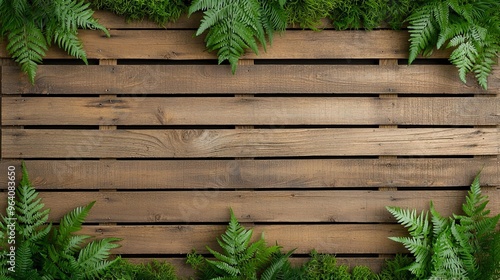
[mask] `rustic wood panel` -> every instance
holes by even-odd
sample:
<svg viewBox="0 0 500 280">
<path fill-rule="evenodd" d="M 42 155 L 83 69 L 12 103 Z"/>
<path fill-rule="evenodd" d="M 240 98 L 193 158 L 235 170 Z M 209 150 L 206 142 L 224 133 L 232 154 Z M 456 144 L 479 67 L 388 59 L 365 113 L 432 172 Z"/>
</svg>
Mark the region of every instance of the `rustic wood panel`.
<svg viewBox="0 0 500 280">
<path fill-rule="evenodd" d="M 85 205 L 92 201 L 97 201 L 85 222 L 124 222 L 141 223 L 162 222 L 199 223 L 226 222 L 228 208 L 232 208 L 240 222 L 265 222 L 270 223 L 291 222 L 295 223 L 309 222 L 374 223 L 386 223 L 395 222 L 392 216 L 384 206 L 398 206 L 404 208 L 418 209 L 418 212 L 429 207 L 429 201 L 433 201 L 437 210 L 445 216 L 461 212 L 461 206 L 465 201 L 466 191 L 303 191 L 240 191 L 201 190 L 193 192 L 177 191 L 131 192 L 59 192 L 41 193 L 40 196 L 47 207 L 52 209 L 50 215 L 51 221 L 58 222 L 64 214 L 79 206 Z M 500 213 L 500 203 L 493 203 L 500 201 L 500 189 L 482 192 L 493 202 L 487 206 L 494 213 Z M 0 209 L 6 208 L 6 193 L 0 196 Z"/>
<path fill-rule="evenodd" d="M 500 123 L 500 98 L 400 98 L 395 100 L 375 98 L 291 98 L 248 97 L 228 98 L 158 98 L 150 97 L 122 98 L 118 97 L 84 98 L 8 97 L 4 97 L 2 104 L 2 119 L 4 125 L 182 125 L 352 125 L 385 125 L 389 124 L 406 125 L 495 125 Z"/>
<path fill-rule="evenodd" d="M 163 157 L 186 158 L 213 157 L 272 157 L 303 156 L 328 156 L 423 155 L 495 155 L 499 153 L 500 134 L 498 128 L 471 129 L 467 128 L 423 128 L 390 130 L 386 129 L 355 129 L 269 129 L 235 130 L 227 129 L 187 130 L 78 130 L 31 129 L 5 130 L 2 133 L 2 157 L 7 158 L 139 158 Z"/>
<path fill-rule="evenodd" d="M 237 189 L 294 188 L 381 187 L 385 186 L 402 187 L 439 187 L 469 186 L 474 175 L 481 169 L 481 184 L 492 186 L 500 186 L 500 162 L 498 158 L 404 158 L 402 159 L 319 159 L 297 160 L 256 160 L 252 161 L 232 160 L 193 160 L 129 161 L 86 161 L 74 160 L 26 161 L 30 176 L 35 186 L 39 189 L 185 189 Z M 0 167 L 5 171 L 10 164 L 20 168 L 20 160 L 5 160 L 0 163 Z M 7 185 L 6 176 L 0 176 L 0 185 Z"/>
<path fill-rule="evenodd" d="M 327 31 L 319 32 L 307 30 L 289 30 L 281 36 L 275 36 L 272 46 L 268 47 L 266 53 L 262 48 L 258 55 L 251 53 L 246 54 L 243 58 L 258 59 L 355 59 L 370 58 L 393 59 L 407 59 L 409 46 L 408 40 L 409 36 L 407 31 L 377 30 L 368 32 L 360 31 Z M 185 60 L 216 59 L 216 53 L 205 51 L 204 36 L 193 37 L 195 30 L 110 30 L 111 37 L 107 38 L 103 32 L 88 30 L 80 30 L 78 34 L 83 43 L 88 59 L 160 59 Z M 51 48 L 46 55 L 46 59 L 61 58 L 72 58 L 59 48 Z M 433 58 L 448 58 L 450 51 L 437 51 L 433 54 Z M 0 50 L 0 57 L 8 57 L 4 43 Z"/>
<path fill-rule="evenodd" d="M 267 244 L 273 244 L 277 242 L 286 250 L 297 248 L 296 253 L 309 253 L 312 247 L 321 253 L 352 254 L 394 254 L 400 252 L 405 252 L 405 248 L 387 238 L 391 236 L 403 236 L 407 234 L 403 226 L 390 224 L 345 224 L 317 225 L 311 224 L 309 225 L 255 225 L 254 230 L 254 237 L 258 237 L 264 231 Z M 113 251 L 117 254 L 185 254 L 194 249 L 201 253 L 208 253 L 204 246 L 208 245 L 213 248 L 217 248 L 216 237 L 223 233 L 226 227 L 225 225 L 167 225 L 159 226 L 86 226 L 79 232 L 101 238 L 106 237 L 119 237 L 124 239 L 119 243 L 123 246 Z"/>
<path fill-rule="evenodd" d="M 374 65 L 240 65 L 237 74 L 232 75 L 228 65 L 217 66 L 213 65 L 138 65 L 96 66 L 52 66 L 39 66 L 35 86 L 32 86 L 24 75 L 20 73 L 18 67 L 4 67 L 2 77 L 2 93 L 7 94 L 34 93 L 47 94 L 191 94 L 275 94 L 279 93 L 294 94 L 340 94 L 344 93 L 355 94 L 407 93 L 430 94 L 452 93 L 457 94 L 494 94 L 500 92 L 500 73 L 497 66 L 489 79 L 489 91 L 482 90 L 473 79 L 466 85 L 459 80 L 455 66 L 441 65 L 382 66 Z"/>
</svg>

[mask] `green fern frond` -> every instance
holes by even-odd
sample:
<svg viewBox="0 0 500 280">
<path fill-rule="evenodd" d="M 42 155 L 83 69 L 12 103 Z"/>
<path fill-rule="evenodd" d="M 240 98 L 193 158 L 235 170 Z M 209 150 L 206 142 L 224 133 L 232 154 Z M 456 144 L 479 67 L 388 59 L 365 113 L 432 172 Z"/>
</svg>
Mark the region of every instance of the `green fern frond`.
<svg viewBox="0 0 500 280">
<path fill-rule="evenodd" d="M 409 23 L 408 30 L 409 28 L 410 38 L 409 65 L 413 62 L 421 52 L 425 57 L 431 55 L 435 44 L 436 44 L 439 32 L 438 25 L 433 15 L 433 7 L 430 5 L 425 5 L 415 10 L 417 11 L 409 16 L 407 20 Z"/>
<path fill-rule="evenodd" d="M 429 236 L 431 229 L 429 222 L 428 212 L 424 211 L 418 216 L 416 210 L 402 209 L 399 207 L 386 207 L 389 212 L 396 218 L 399 223 L 408 228 L 409 233 L 413 237 L 422 237 Z"/>
<path fill-rule="evenodd" d="M 120 247 L 115 242 L 122 240 L 118 238 L 103 238 L 105 239 L 96 240 L 91 242 L 81 249 L 76 260 L 77 264 L 86 275 L 92 277 L 98 277 L 108 267 L 113 264 L 115 260 L 111 261 L 107 261 L 111 253 L 111 250 Z"/>
<path fill-rule="evenodd" d="M 32 22 L 26 22 L 19 26 L 13 27 L 9 32 L 7 38 L 9 42 L 7 45 L 7 50 L 14 60 L 21 66 L 21 70 L 28 75 L 31 82 L 34 83 L 36 73 L 37 69 L 37 65 L 41 63 L 47 49 L 47 43 L 43 34 L 43 31 Z"/>
<path fill-rule="evenodd" d="M 60 221 L 59 227 L 54 231 L 55 241 L 62 251 L 66 253 L 74 253 L 80 248 L 79 245 L 89 236 L 78 235 L 80 236 L 72 236 L 72 234 L 80 230 L 83 222 L 84 222 L 95 202 L 95 200 L 84 207 L 78 207 L 63 216 Z"/>
<path fill-rule="evenodd" d="M 235 0 L 231 1 L 227 0 L 216 1 L 210 0 L 195 0 L 189 8 L 189 15 L 200 10 L 204 11 L 204 16 L 196 33 L 197 37 L 207 30 L 209 31 L 205 40 L 208 51 L 218 50 L 219 64 L 226 60 L 230 62 L 233 74 L 235 73 L 238 59 L 244 54 L 245 49 L 249 48 L 257 54 L 258 50 L 257 40 L 265 47 L 266 42 L 265 37 L 265 31 L 261 19 L 261 6 L 258 0 Z"/>
<path fill-rule="evenodd" d="M 434 252 L 432 256 L 432 277 L 439 279 L 467 279 L 467 272 L 464 268 L 464 265 L 459 255 L 458 250 L 451 238 L 451 228 L 448 229 L 440 233 L 436 238 L 433 248 Z"/>
<path fill-rule="evenodd" d="M 284 273 L 284 269 L 289 268 L 289 258 L 293 253 L 296 250 L 294 249 L 284 254 L 278 253 L 274 253 L 269 265 L 266 270 L 262 273 L 260 279 L 263 280 L 272 280 L 279 279 L 280 276 Z"/>
</svg>

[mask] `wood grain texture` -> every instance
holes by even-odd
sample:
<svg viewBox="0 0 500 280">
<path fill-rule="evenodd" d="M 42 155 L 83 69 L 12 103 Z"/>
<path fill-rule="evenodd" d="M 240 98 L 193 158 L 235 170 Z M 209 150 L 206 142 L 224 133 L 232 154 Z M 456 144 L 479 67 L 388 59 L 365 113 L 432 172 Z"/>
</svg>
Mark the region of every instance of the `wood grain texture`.
<svg viewBox="0 0 500 280">
<path fill-rule="evenodd" d="M 285 125 L 495 125 L 500 123 L 500 98 L 401 98 L 397 99 L 377 98 L 273 98 L 267 97 L 207 98 L 200 97 L 190 98 L 175 97 L 169 98 L 140 97 L 63 98 L 29 97 L 4 97 L 2 101 L 2 120 L 4 125 L 272 125 L 276 126 Z"/>
<path fill-rule="evenodd" d="M 500 186 L 500 162 L 498 158 L 402 158 L 398 159 L 320 159 L 286 160 L 256 160 L 252 161 L 230 160 L 179 160 L 109 161 L 53 160 L 49 161 L 27 160 L 25 162 L 34 185 L 40 190 L 57 189 L 186 189 L 211 189 L 215 190 L 234 189 L 258 189 L 271 188 L 276 189 L 295 188 L 381 187 L 385 186 L 400 187 L 432 187 L 445 187 L 468 186 L 479 170 L 481 170 L 481 183 L 485 186 Z M 2 160 L 0 166 L 5 171 L 9 165 L 14 165 L 20 171 L 20 160 Z M 6 176 L 0 176 L 0 185 L 7 185 Z M 22 174 L 17 172 L 18 177 Z"/>
<path fill-rule="evenodd" d="M 243 56 L 243 58 L 256 59 L 360 59 L 364 58 L 387 59 L 408 59 L 409 37 L 407 31 L 378 30 L 370 31 L 345 31 L 325 30 L 321 32 L 306 30 L 289 30 L 281 36 L 275 36 L 273 43 L 265 52 L 262 47 L 258 55 L 250 52 Z M 110 30 L 111 38 L 107 38 L 103 32 L 89 30 L 80 30 L 78 34 L 83 43 L 88 59 L 161 59 L 184 60 L 216 59 L 216 54 L 205 50 L 204 36 L 194 37 L 194 30 Z M 51 48 L 46 54 L 46 59 L 63 58 L 72 58 L 59 48 Z M 433 54 L 433 58 L 448 58 L 450 51 L 437 51 Z M 9 57 L 3 43 L 0 52 L 0 58 Z"/>
<path fill-rule="evenodd" d="M 367 156 L 390 155 L 418 156 L 433 155 L 498 155 L 500 147 L 500 133 L 498 128 L 473 129 L 469 128 L 425 128 L 403 129 L 382 129 L 353 128 L 349 129 L 267 129 L 237 130 L 231 129 L 181 130 L 91 130 L 18 129 L 2 131 L 2 158 L 180 158 L 225 157 L 270 157 L 325 156 Z"/>
<path fill-rule="evenodd" d="M 390 224 L 364 224 L 348 225 L 344 224 L 316 225 L 255 225 L 254 230 L 254 238 L 258 237 L 263 231 L 268 244 L 278 243 L 286 251 L 297 248 L 296 253 L 308 253 L 314 248 L 320 253 L 351 254 L 394 254 L 400 252 L 405 252 L 405 248 L 387 238 L 391 236 L 406 236 L 405 230 L 402 226 Z M 210 225 L 169 225 L 159 226 L 86 226 L 79 232 L 100 238 L 109 237 L 119 237 L 124 239 L 119 243 L 123 246 L 113 251 L 117 254 L 185 254 L 195 249 L 201 253 L 207 253 L 206 244 L 212 248 L 217 248 L 216 237 L 223 233 L 226 227 L 225 225 L 216 226 Z"/>
<path fill-rule="evenodd" d="M 396 206 L 404 208 L 416 209 L 420 212 L 429 208 L 429 201 L 433 201 L 436 208 L 442 215 L 449 216 L 453 213 L 461 213 L 461 204 L 465 202 L 466 191 L 303 191 L 239 191 L 199 190 L 191 192 L 179 191 L 132 192 L 52 192 L 39 194 L 44 204 L 51 209 L 50 219 L 57 223 L 65 214 L 77 207 L 85 205 L 92 201 L 97 201 L 85 222 L 95 223 L 121 223 L 203 223 L 226 222 L 229 207 L 233 210 L 241 223 L 280 223 L 284 222 L 295 223 L 337 223 L 390 223 L 395 221 L 391 214 L 386 210 L 385 206 Z M 500 190 L 483 191 L 490 198 L 488 208 L 493 213 L 500 213 Z M 0 195 L 0 209 L 6 209 L 6 193 Z"/>
<path fill-rule="evenodd" d="M 392 93 L 421 94 L 495 94 L 500 92 L 500 72 L 497 66 L 489 79 L 489 91 L 482 90 L 472 78 L 466 85 L 459 80 L 455 66 L 441 65 L 383 66 L 373 65 L 240 65 L 237 73 L 232 75 L 228 65 L 128 65 L 106 66 L 80 66 L 76 65 L 58 66 L 39 66 L 35 86 L 31 85 L 25 76 L 19 71 L 18 67 L 3 67 L 2 92 L 6 94 L 36 93 L 43 94 L 204 94 L 296 94 L 340 94 L 344 93 L 355 94 L 369 93 L 374 94 Z"/>
</svg>

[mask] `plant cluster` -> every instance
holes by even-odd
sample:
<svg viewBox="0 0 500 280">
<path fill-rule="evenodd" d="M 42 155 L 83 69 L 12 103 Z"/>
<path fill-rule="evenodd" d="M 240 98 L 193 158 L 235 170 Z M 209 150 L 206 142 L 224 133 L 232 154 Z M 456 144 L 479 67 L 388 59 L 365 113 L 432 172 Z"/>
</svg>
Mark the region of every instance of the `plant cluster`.
<svg viewBox="0 0 500 280">
<path fill-rule="evenodd" d="M 239 58 L 245 53 L 246 49 L 250 48 L 254 53 L 258 54 L 258 42 L 265 48 L 268 39 L 271 43 L 274 31 L 283 31 L 286 27 L 286 15 L 284 11 L 285 0 L 194 0 L 189 9 L 189 14 L 202 10 L 204 14 L 196 34 L 197 37 L 208 30 L 205 40 L 208 50 L 212 51 L 216 50 L 220 63 L 226 60 L 231 64 L 232 72 L 235 72 Z"/>
<path fill-rule="evenodd" d="M 89 7 L 90 4 L 80 0 L 35 0 L 31 1 L 25 0 L 0 0 L 0 37 L 6 36 L 8 41 L 6 48 L 11 57 L 21 66 L 22 71 L 26 73 L 32 83 L 34 83 L 37 67 L 41 62 L 51 44 L 55 43 L 73 57 L 80 58 L 87 64 L 86 55 L 81 42 L 78 37 L 78 28 L 93 29 L 97 29 L 102 31 L 109 36 L 108 31 L 93 18 L 93 12 Z"/>
<path fill-rule="evenodd" d="M 118 257 L 112 265 L 106 269 L 105 273 L 98 278 L 104 280 L 174 280 L 178 279 L 176 275 L 174 267 L 170 264 L 166 262 L 161 262 L 154 260 L 148 263 L 133 264 L 124 259 Z"/>
<path fill-rule="evenodd" d="M 215 257 L 215 260 L 208 259 L 195 252 L 192 253 L 187 256 L 187 263 L 191 265 L 197 272 L 198 279 L 206 280 L 213 279 L 224 279 L 245 280 L 260 279 L 264 280 L 279 279 L 284 279 L 286 268 L 291 268 L 287 258 L 292 254 L 293 250 L 285 254 L 281 254 L 279 246 L 267 246 L 262 235 L 258 241 L 251 243 L 250 240 L 254 230 L 248 230 L 241 226 L 231 209 L 230 214 L 230 221 L 226 230 L 217 241 L 223 251 L 222 253 L 214 250 L 207 246 L 207 250 Z"/>
<path fill-rule="evenodd" d="M 500 2 L 496 0 L 479 0 L 475 1 L 457 0 L 277 0 L 195 0 L 191 1 L 175 0 L 89 0 L 95 8 L 110 10 L 131 20 L 150 19 L 163 26 L 167 21 L 174 21 L 187 11 L 189 15 L 200 10 L 204 15 L 196 34 L 198 36 L 206 32 L 205 40 L 208 51 L 216 51 L 220 62 L 228 61 L 234 74 L 239 58 L 249 49 L 258 55 L 260 44 L 265 51 L 268 42 L 272 43 L 273 33 L 284 31 L 287 23 L 296 24 L 303 28 L 317 29 L 321 19 L 330 17 L 336 29 L 372 29 L 386 22 L 392 29 L 399 29 L 407 22 L 410 35 L 409 63 L 411 64 L 419 54 L 426 56 L 436 49 L 451 48 L 450 62 L 457 66 L 460 79 L 465 83 L 467 73 L 473 73 L 481 86 L 487 90 L 487 81 L 500 49 Z M 110 35 L 92 16 L 93 12 L 84 0 L 52 0 L 46 1 L 0 0 L 0 35 L 8 40 L 7 50 L 34 84 L 37 66 L 42 60 L 48 47 L 54 42 L 73 56 L 86 61 L 85 53 L 77 36 L 77 28 L 99 29 Z"/>
<path fill-rule="evenodd" d="M 446 218 L 441 216 L 435 209 L 431 201 L 430 206 L 430 211 L 424 211 L 418 216 L 416 210 L 402 209 L 398 207 L 387 207 L 388 211 L 394 215 L 398 222 L 407 227 L 410 235 L 409 237 L 391 237 L 392 240 L 402 243 L 415 256 L 415 261 L 406 268 L 420 279 L 471 279 L 491 280 L 500 279 L 500 232 L 495 229 L 500 218 L 500 214 L 493 217 L 488 216 L 490 211 L 485 209 L 488 203 L 487 197 L 481 194 L 479 179 L 479 174 L 474 180 L 462 208 L 465 215 L 456 215 Z"/>
<path fill-rule="evenodd" d="M 186 13 L 187 9 L 186 3 L 182 0 L 138 0 L 134 1 L 126 0 L 90 0 L 90 2 L 95 9 L 108 10 L 113 11 L 116 15 L 126 16 L 128 20 L 133 21 L 142 20 L 146 18 L 153 21 L 161 26 L 165 26 L 166 23 L 177 20 L 181 15 Z"/>
<path fill-rule="evenodd" d="M 64 215 L 57 227 L 48 222 L 49 209 L 44 210 L 44 205 L 38 197 L 38 193 L 32 186 L 23 162 L 22 169 L 23 176 L 19 186 L 16 190 L 16 199 L 14 209 L 7 209 L 7 216 L 1 216 L 0 227 L 0 280 L 35 280 L 66 279 L 70 280 L 91 279 L 102 274 L 114 261 L 108 260 L 111 250 L 119 246 L 115 243 L 119 238 L 106 238 L 89 242 L 90 236 L 74 234 L 80 229 L 94 202 L 83 207 L 79 207 Z M 10 238 L 12 233 L 17 233 L 14 239 Z"/>
<path fill-rule="evenodd" d="M 419 54 L 430 55 L 434 49 L 447 48 L 454 48 L 449 59 L 458 68 L 460 80 L 466 82 L 466 73 L 473 72 L 479 83 L 483 88 L 487 89 L 487 79 L 492 70 L 492 66 L 497 62 L 497 55 L 500 50 L 500 2 L 496 0 L 463 1 L 455 0 L 432 0 L 424 5 L 417 7 L 413 13 L 408 17 L 410 37 L 410 47 L 409 62 L 411 63 Z"/>
</svg>

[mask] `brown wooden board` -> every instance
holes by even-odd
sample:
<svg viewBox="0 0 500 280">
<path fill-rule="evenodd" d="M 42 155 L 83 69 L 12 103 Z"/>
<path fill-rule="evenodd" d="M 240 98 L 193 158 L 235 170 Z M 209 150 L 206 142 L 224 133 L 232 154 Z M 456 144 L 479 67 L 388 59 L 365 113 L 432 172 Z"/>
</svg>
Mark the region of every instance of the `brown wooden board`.
<svg viewBox="0 0 500 280">
<path fill-rule="evenodd" d="M 35 86 L 31 85 L 25 75 L 21 73 L 17 67 L 3 67 L 2 82 L 2 93 L 7 94 L 36 93 L 43 94 L 204 94 L 339 94 L 345 93 L 354 94 L 368 93 L 373 94 L 390 93 L 425 94 L 495 94 L 500 92 L 500 71 L 496 67 L 489 80 L 489 91 L 482 90 L 472 78 L 466 85 L 459 80 L 455 66 L 443 65 L 389 65 L 385 66 L 373 65 L 240 65 L 237 73 L 232 75 L 228 65 L 134 65 L 96 66 L 60 65 L 58 66 L 39 66 Z"/>
<path fill-rule="evenodd" d="M 396 221 L 385 207 L 392 206 L 421 210 L 428 209 L 429 201 L 433 201 L 436 208 L 442 215 L 449 216 L 453 213 L 461 213 L 461 204 L 465 202 L 466 191 L 348 191 L 239 191 L 200 190 L 191 192 L 181 191 L 127 192 L 57 192 L 41 193 L 40 196 L 47 207 L 51 209 L 50 219 L 55 222 L 59 221 L 64 214 L 79 206 L 85 205 L 92 201 L 97 201 L 85 222 L 170 223 L 199 223 L 226 222 L 229 208 L 232 208 L 240 222 L 293 223 L 330 223 L 334 222 L 347 223 L 388 223 Z M 500 190 L 486 190 L 482 192 L 489 197 L 490 203 L 487 207 L 494 213 L 500 213 Z M 0 209 L 5 209 L 7 199 L 4 193 L 0 198 Z"/>
<path fill-rule="evenodd" d="M 2 101 L 2 119 L 4 125 L 213 125 L 385 125 L 389 124 L 406 125 L 495 125 L 500 123 L 500 98 L 399 98 L 394 100 L 377 98 L 297 98 L 287 97 L 275 98 L 265 97 L 209 98 L 197 97 L 193 98 L 179 97 L 166 98 L 144 97 L 57 98 L 35 97 L 4 97 Z"/>
<path fill-rule="evenodd" d="M 416 156 L 447 155 L 498 155 L 500 147 L 500 134 L 498 128 L 429 128 L 395 129 L 391 130 L 375 128 L 341 128 L 337 129 L 270 129 L 236 130 L 232 129 L 150 130 L 88 130 L 46 129 L 7 129 L 2 131 L 2 158 L 189 158 L 212 157 L 286 157 L 309 156 L 365 156 L 388 155 Z"/>
<path fill-rule="evenodd" d="M 434 187 L 453 187 L 470 185 L 475 175 L 481 170 L 481 184 L 487 186 L 500 186 L 500 162 L 498 158 L 484 158 L 411 158 L 389 159 L 328 159 L 276 160 L 162 160 L 126 161 L 64 160 L 36 161 L 26 160 L 26 165 L 34 185 L 39 189 L 203 189 L 223 190 L 228 189 L 254 189 L 271 188 L 276 189 L 291 188 L 296 189 L 349 187 L 353 188 L 368 187 L 429 187 L 430 192 Z M 1 170 L 6 170 L 10 164 L 20 170 L 20 160 L 2 160 L 0 164 Z M 7 185 L 7 176 L 0 176 L 0 185 Z M 19 182 L 21 173 L 17 172 Z"/>
<path fill-rule="evenodd" d="M 381 30 L 367 31 L 327 31 L 319 32 L 307 30 L 289 30 L 281 36 L 275 36 L 272 46 L 268 47 L 266 53 L 262 48 L 258 55 L 249 53 L 242 58 L 259 59 L 364 59 L 369 58 L 392 59 L 408 59 L 409 35 L 406 31 Z M 80 30 L 78 36 L 83 42 L 84 48 L 89 59 L 152 59 L 185 60 L 216 59 L 216 52 L 207 52 L 205 48 L 204 36 L 194 37 L 195 30 L 110 30 L 111 38 L 106 37 L 103 32 L 91 30 Z M 54 47 L 46 53 L 46 59 L 63 58 L 72 58 L 62 50 Z M 448 58 L 450 51 L 435 51 L 432 58 Z M 3 43 L 0 50 L 0 58 L 9 57 Z"/>
<path fill-rule="evenodd" d="M 285 251 L 297 248 L 296 253 L 308 254 L 314 248 L 321 253 L 350 254 L 393 254 L 406 251 L 403 247 L 387 238 L 391 236 L 406 236 L 406 231 L 402 226 L 395 224 L 339 224 L 321 225 L 309 224 L 307 225 L 255 225 L 254 230 L 254 238 L 259 237 L 264 231 L 266 241 L 270 244 L 280 244 Z M 207 253 L 206 245 L 217 249 L 216 238 L 226 230 L 226 225 L 159 225 L 153 226 L 142 225 L 138 226 L 86 226 L 79 232 L 100 238 L 109 237 L 118 237 L 124 239 L 119 243 L 123 246 L 113 251 L 117 254 L 185 254 L 190 252 L 194 249 L 201 253 Z"/>
</svg>

